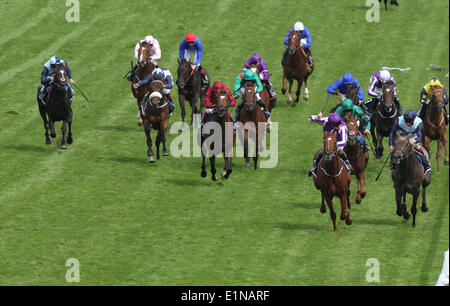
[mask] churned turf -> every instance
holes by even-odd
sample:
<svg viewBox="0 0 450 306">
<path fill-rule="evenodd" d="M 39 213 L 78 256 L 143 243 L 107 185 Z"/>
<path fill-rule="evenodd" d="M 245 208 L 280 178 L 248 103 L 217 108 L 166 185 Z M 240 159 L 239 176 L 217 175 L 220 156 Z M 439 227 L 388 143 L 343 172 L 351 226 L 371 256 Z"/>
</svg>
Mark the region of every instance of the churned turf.
<svg viewBox="0 0 450 306">
<path fill-rule="evenodd" d="M 434 75 L 448 85 L 449 37 L 448 1 L 403 1 L 388 11 L 381 10 L 379 23 L 367 23 L 365 1 L 164 1 L 80 1 L 80 23 L 67 23 L 65 2 L 29 0 L 16 5 L 14 1 L 0 1 L 1 36 L 0 42 L 0 285 L 66 285 L 66 259 L 79 259 L 81 285 L 434 285 L 440 271 L 443 252 L 448 249 L 449 234 L 449 170 L 446 166 L 437 174 L 434 156 L 431 161 L 434 172 L 428 192 L 429 213 L 418 212 L 416 229 L 396 215 L 393 184 L 387 167 L 375 183 L 384 159 L 376 160 L 371 156 L 367 170 L 367 195 L 362 204 L 351 207 L 352 226 L 338 221 L 338 233 L 333 233 L 330 217 L 319 212 L 320 194 L 306 175 L 315 151 L 321 146 L 321 127 L 306 121 L 309 115 L 319 112 L 326 100 L 326 87 L 347 72 L 354 73 L 366 93 L 371 74 L 382 67 L 412 67 L 408 72 L 392 71 L 398 82 L 398 95 L 404 107 L 416 109 L 421 88 Z M 123 76 L 129 68 L 136 41 L 149 33 L 158 39 L 162 48 L 162 66 L 169 68 L 175 77 L 179 43 L 188 31 L 196 33 L 204 45 L 203 64 L 214 80 L 221 80 L 231 87 L 245 60 L 257 51 L 266 60 L 279 100 L 271 119 L 279 124 L 278 163 L 275 168 L 254 170 L 244 167 L 243 158 L 233 158 L 233 173 L 228 181 L 216 183 L 207 178 L 200 178 L 201 159 L 165 157 L 153 164 L 147 163 L 145 134 L 136 124 L 136 103 Z M 74 101 L 73 144 L 64 152 L 57 147 L 59 139 L 45 146 L 44 128 L 34 99 L 43 64 L 55 53 L 68 62 L 78 85 L 90 99 L 87 104 L 78 92 Z M 280 65 L 284 35 L 298 19 L 311 30 L 316 69 L 309 82 L 311 98 L 289 107 L 281 93 L 282 69 Z M 365 278 L 368 258 L 377 258 L 380 264 L 380 283 L 368 283 Z M 170 123 L 180 120 L 180 110 L 178 103 Z M 439 72 L 425 70 L 432 63 L 445 69 Z M 356 194 L 352 178 L 352 201 Z M 177 88 L 171 94 L 177 102 Z M 335 200 L 335 206 L 340 213 L 339 203 Z M 408 209 L 412 198 L 408 195 Z"/>
</svg>

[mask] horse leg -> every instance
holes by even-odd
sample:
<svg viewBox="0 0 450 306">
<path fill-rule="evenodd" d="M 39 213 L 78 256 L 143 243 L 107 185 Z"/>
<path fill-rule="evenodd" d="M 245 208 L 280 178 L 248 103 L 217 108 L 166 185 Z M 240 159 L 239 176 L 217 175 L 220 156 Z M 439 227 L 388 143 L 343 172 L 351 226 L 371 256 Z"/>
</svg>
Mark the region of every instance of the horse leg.
<svg viewBox="0 0 450 306">
<path fill-rule="evenodd" d="M 296 97 L 294 101 L 296 103 L 300 102 L 299 101 L 299 98 L 302 85 L 303 81 L 302 77 L 300 80 L 297 80 L 297 84 Z"/>
<path fill-rule="evenodd" d="M 40 114 L 44 122 L 45 133 L 46 143 L 47 144 L 51 144 L 51 141 L 49 137 L 48 128 L 48 122 L 46 113 L 43 104 L 42 106 L 40 102 L 39 105 L 38 104 Z"/>
<path fill-rule="evenodd" d="M 341 205 L 341 220 L 345 220 L 346 225 L 350 225 L 352 224 L 352 220 L 350 217 L 349 207 L 347 205 L 347 197 L 345 194 L 340 197 Z"/>
<path fill-rule="evenodd" d="M 378 148 L 378 152 L 376 152 L 378 155 L 380 159 L 383 155 L 384 148 L 383 145 L 383 135 L 381 135 L 381 134 L 377 132 Z"/>
<path fill-rule="evenodd" d="M 67 142 L 68 144 L 72 144 L 73 142 L 73 140 L 71 128 L 72 121 L 70 121 L 72 120 L 68 121 L 68 133 Z"/>
<path fill-rule="evenodd" d="M 397 208 L 396 213 L 398 216 L 402 216 L 403 215 L 401 199 L 401 194 L 397 187 L 394 186 L 395 190 L 395 197 Z"/>
<path fill-rule="evenodd" d="M 54 123 L 53 119 L 49 118 L 49 122 L 48 123 L 50 131 L 50 137 L 54 138 L 56 137 L 56 133 L 54 127 Z"/>
<path fill-rule="evenodd" d="M 211 177 L 213 181 L 217 181 L 218 179 L 216 175 L 214 174 L 216 174 L 215 161 L 215 155 L 212 155 L 210 158 L 211 174 L 212 176 Z"/>
<path fill-rule="evenodd" d="M 323 191 L 321 189 L 321 202 L 322 200 L 321 204 L 320 211 L 322 213 L 326 213 L 326 209 Z"/>
<path fill-rule="evenodd" d="M 410 215 L 407 210 L 406 199 L 406 191 L 403 191 L 403 197 L 402 195 L 403 201 L 402 206 L 403 216 L 405 220 L 408 220 L 410 217 Z"/>
<path fill-rule="evenodd" d="M 356 173 L 357 186 L 357 190 L 356 201 L 355 199 L 356 204 L 360 204 L 361 202 L 362 197 L 361 194 L 361 178 L 360 173 Z"/>
<path fill-rule="evenodd" d="M 155 141 L 157 153 L 157 160 L 160 160 L 160 149 L 159 151 L 162 135 L 162 128 L 160 125 L 160 130 L 159 128 L 158 133 Z"/>
<path fill-rule="evenodd" d="M 289 87 L 287 101 L 288 104 L 292 104 L 293 101 L 291 93 L 292 87 L 293 79 L 290 79 L 289 82 Z"/>
<path fill-rule="evenodd" d="M 426 187 L 427 187 L 425 183 L 423 183 L 422 186 L 422 203 L 421 208 L 422 212 L 427 212 L 428 210 L 426 199 Z"/>
<path fill-rule="evenodd" d="M 232 158 L 230 157 L 226 157 L 225 155 L 224 159 L 225 165 L 224 170 L 221 175 L 222 179 L 223 180 L 229 179 L 228 178 L 232 171 L 232 161 L 231 163 Z"/>
<path fill-rule="evenodd" d="M 152 142 L 150 134 L 150 130 L 151 130 L 150 126 L 146 123 L 144 125 L 144 130 L 147 140 L 147 148 L 148 146 L 147 154 L 150 163 L 151 163 L 155 162 L 154 155 L 154 153 L 152 149 Z"/>
<path fill-rule="evenodd" d="M 205 160 L 205 156 L 203 151 L 201 148 L 202 157 L 202 164 L 201 169 L 202 169 L 201 173 L 201 177 L 205 178 L 207 174 L 206 169 Z M 203 147 L 203 143 L 204 139 L 202 136 L 201 143 L 201 147 L 202 149 Z"/>
<path fill-rule="evenodd" d="M 441 137 L 439 141 L 441 141 L 443 144 L 445 150 L 445 154 L 444 165 L 449 165 L 449 154 L 448 149 L 447 134 L 446 129 L 444 134 L 443 132 L 443 137 Z"/>
<path fill-rule="evenodd" d="M 66 142 L 66 138 L 65 138 L 67 130 L 67 120 L 64 119 L 62 123 L 61 129 L 62 135 L 62 140 L 60 148 L 63 149 L 67 149 Z"/>
<path fill-rule="evenodd" d="M 184 130 L 185 128 L 184 124 L 185 120 L 186 113 L 185 104 L 185 96 L 180 94 L 179 97 L 179 101 L 181 112 L 182 121 L 183 123 L 181 128 L 180 129 L 180 130 Z"/>
<path fill-rule="evenodd" d="M 307 85 L 307 77 L 305 77 L 304 81 L 305 85 L 305 89 L 303 99 L 304 97 L 304 99 L 306 102 L 309 98 L 310 97 L 309 92 Z"/>
<path fill-rule="evenodd" d="M 411 209 L 411 211 L 413 218 L 412 227 L 415 228 L 416 226 L 415 222 L 416 220 L 417 207 L 416 206 L 420 192 L 420 185 L 414 190 L 413 197 L 413 201 Z"/>
<path fill-rule="evenodd" d="M 328 207 L 330 211 L 330 216 L 332 220 L 333 224 L 333 231 L 336 232 L 337 232 L 336 221 L 336 214 L 333 207 L 332 198 L 328 196 L 326 196 L 325 199 L 327 203 Z"/>
<path fill-rule="evenodd" d="M 287 78 L 285 74 L 283 74 L 283 79 L 282 92 L 283 96 L 286 92 L 287 82 Z"/>
<path fill-rule="evenodd" d="M 250 159 L 248 155 L 248 131 L 244 131 L 244 153 L 245 163 L 245 167 L 250 167 Z"/>
<path fill-rule="evenodd" d="M 365 181 L 365 172 L 364 170 L 359 174 L 360 178 L 360 182 L 361 190 L 360 196 L 361 194 L 361 199 L 363 199 L 364 198 L 366 194 Z"/>
</svg>

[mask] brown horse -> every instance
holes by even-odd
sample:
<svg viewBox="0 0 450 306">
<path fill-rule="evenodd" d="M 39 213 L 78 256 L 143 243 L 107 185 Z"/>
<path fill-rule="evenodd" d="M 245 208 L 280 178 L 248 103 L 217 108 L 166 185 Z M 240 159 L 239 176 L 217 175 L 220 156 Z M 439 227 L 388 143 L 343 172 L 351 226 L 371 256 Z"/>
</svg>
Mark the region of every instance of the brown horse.
<svg viewBox="0 0 450 306">
<path fill-rule="evenodd" d="M 178 77 L 176 83 L 178 87 L 178 93 L 180 106 L 181 110 L 182 122 L 184 123 L 185 118 L 186 114 L 185 105 L 185 101 L 188 100 L 191 106 L 192 110 L 190 124 L 191 126 L 193 123 L 194 114 L 201 114 L 204 106 L 204 100 L 206 92 L 209 87 L 210 78 L 208 72 L 204 70 L 208 80 L 208 84 L 204 90 L 202 90 L 201 85 L 201 74 L 197 69 L 193 70 L 191 66 L 192 64 L 185 59 L 181 60 L 181 62 L 178 58 L 178 63 L 179 65 L 177 71 Z M 200 101 L 200 105 L 197 105 L 197 101 L 201 100 Z"/>
<path fill-rule="evenodd" d="M 372 121 L 371 129 L 371 133 L 373 141 L 375 148 L 375 158 L 380 159 L 383 155 L 384 148 L 383 145 L 383 137 L 389 137 L 390 132 L 397 118 L 399 117 L 400 113 L 396 106 L 394 102 L 394 90 L 396 83 L 391 80 L 383 83 L 383 94 L 380 102 L 377 107 L 375 114 Z"/>
<path fill-rule="evenodd" d="M 288 104 L 292 104 L 292 100 L 291 91 L 293 80 L 297 80 L 297 89 L 296 94 L 295 103 L 298 103 L 301 89 L 303 82 L 305 83 L 304 100 L 309 100 L 309 93 L 307 85 L 307 57 L 305 52 L 300 45 L 300 31 L 290 31 L 289 42 L 288 46 L 289 50 L 285 60 L 282 60 L 283 72 L 283 83 L 282 90 L 283 96 L 286 92 L 287 81 L 289 81 L 289 87 L 288 96 L 287 100 Z"/>
<path fill-rule="evenodd" d="M 357 118 L 345 116 L 344 120 L 347 124 L 348 132 L 348 140 L 347 144 L 344 149 L 345 152 L 352 166 L 351 174 L 356 176 L 357 182 L 357 188 L 356 203 L 360 204 L 362 199 L 366 196 L 365 180 L 365 168 L 367 167 L 369 156 L 368 151 L 365 155 L 360 144 L 357 139 L 358 134 L 362 137 L 360 134 L 357 122 Z M 350 202 L 348 199 L 348 207 L 350 207 Z"/>
<path fill-rule="evenodd" d="M 254 81 L 245 81 L 244 84 L 245 91 L 243 97 L 245 103 L 240 113 L 240 120 L 244 129 L 243 133 L 238 133 L 241 137 L 241 143 L 244 142 L 244 155 L 246 162 L 246 167 L 250 167 L 250 158 L 248 154 L 248 139 L 250 134 L 253 139 L 254 136 L 255 148 L 255 155 L 253 158 L 255 171 L 257 168 L 258 152 L 263 150 L 262 141 L 265 132 L 265 128 L 258 128 L 261 126 L 265 127 L 266 117 L 257 102 L 256 91 Z"/>
<path fill-rule="evenodd" d="M 264 89 L 260 92 L 260 96 L 263 100 L 265 104 L 268 111 L 271 112 L 272 110 L 276 105 L 277 101 L 277 97 L 275 96 L 273 100 L 270 100 L 270 96 L 267 88 L 268 84 L 263 80 L 261 76 L 260 77 L 261 81 L 264 87 Z M 255 72 L 259 77 L 260 73 L 260 72 L 258 68 L 259 64 L 260 63 L 253 63 L 249 65 L 249 68 Z"/>
<path fill-rule="evenodd" d="M 352 83 L 349 88 L 347 93 L 344 97 L 352 100 L 354 106 L 355 105 L 360 106 L 359 103 L 359 88 L 357 84 L 356 83 Z M 344 95 L 339 93 L 338 94 L 334 94 L 334 95 L 340 102 L 336 105 L 330 109 L 330 113 L 334 113 L 342 104 L 341 97 L 343 100 L 344 96 Z"/>
<path fill-rule="evenodd" d="M 397 208 L 396 212 L 398 216 L 403 216 L 405 220 L 409 219 L 411 215 L 407 212 L 406 199 L 406 193 L 409 193 L 413 195 L 413 203 L 411 208 L 411 212 L 413 215 L 413 222 L 412 226 L 415 227 L 415 221 L 417 209 L 416 206 L 418 198 L 420 194 L 420 187 L 422 184 L 422 205 L 421 210 L 424 212 L 428 211 L 426 200 L 426 188 L 431 182 L 431 170 L 424 174 L 424 167 L 413 152 L 414 148 L 409 141 L 410 134 L 404 135 L 397 133 L 394 143 L 394 150 L 391 154 L 392 161 L 397 165 L 391 174 L 394 184 Z"/>
<path fill-rule="evenodd" d="M 447 138 L 444 109 L 444 88 L 440 86 L 433 86 L 433 95 L 425 113 L 423 123 L 423 145 L 430 155 L 431 157 L 430 146 L 431 140 L 437 140 L 437 149 L 436 153 L 437 167 L 437 171 L 440 172 L 440 161 L 442 148 L 444 145 L 445 151 L 445 156 L 444 165 L 449 165 L 449 158 Z"/>
<path fill-rule="evenodd" d="M 151 51 L 151 47 L 148 43 L 139 41 L 138 60 L 130 72 L 131 89 L 133 96 L 137 99 L 138 109 L 138 126 L 142 125 L 142 121 L 140 115 L 140 103 L 143 97 L 148 90 L 148 86 L 143 86 L 136 89 L 132 86 L 142 80 L 149 74 L 152 72 L 155 67 L 151 61 L 150 53 Z"/>
<path fill-rule="evenodd" d="M 48 131 L 50 128 L 50 135 L 53 139 L 57 136 L 54 127 L 55 121 L 63 121 L 61 128 L 62 134 L 62 141 L 60 147 L 62 149 L 67 149 L 65 134 L 67 130 L 67 124 L 68 128 L 67 143 L 70 144 L 73 142 L 71 126 L 73 115 L 71 104 L 66 88 L 68 79 L 66 70 L 64 66 L 58 65 L 58 68 L 55 74 L 54 79 L 48 92 L 47 104 L 44 104 L 39 98 L 39 91 L 37 100 L 40 113 L 44 123 L 46 142 L 46 144 L 51 144 Z"/>
<path fill-rule="evenodd" d="M 225 92 L 219 92 L 215 95 L 214 108 L 215 112 L 211 116 L 210 120 L 201 128 L 202 167 L 201 176 L 206 177 L 207 173 L 205 163 L 205 153 L 203 150 L 204 141 L 209 137 L 215 133 L 203 133 L 203 129 L 208 126 L 209 122 L 214 122 L 220 125 L 222 149 L 221 151 L 224 155 L 225 164 L 224 169 L 221 175 L 222 180 L 227 180 L 232 171 L 232 160 L 234 136 L 233 131 L 234 133 L 232 122 L 228 115 L 228 109 L 231 102 L 228 97 L 228 93 L 224 91 Z M 215 154 L 210 151 L 210 161 L 212 180 L 217 181 L 218 179 L 216 175 L 215 160 Z M 214 150 L 214 143 L 212 143 L 209 149 Z"/>
<path fill-rule="evenodd" d="M 336 137 L 334 133 L 326 132 L 324 134 L 323 147 L 323 158 L 318 163 L 317 174 L 312 177 L 316 188 L 321 191 L 322 203 L 320 210 L 323 214 L 327 211 L 324 202 L 325 199 L 330 210 L 330 214 L 333 224 L 333 230 L 337 232 L 336 221 L 336 214 L 334 210 L 332 200 L 334 196 L 340 197 L 341 207 L 341 214 L 340 219 L 345 221 L 347 225 L 351 225 L 352 221 L 350 215 L 347 204 L 347 200 L 350 193 L 350 174 L 348 173 L 343 161 L 339 158 Z M 317 157 L 318 152 L 316 154 Z"/>
<path fill-rule="evenodd" d="M 160 159 L 159 147 L 161 142 L 163 143 L 163 156 L 168 156 L 169 154 L 166 148 L 166 135 L 168 126 L 169 114 L 169 108 L 167 98 L 162 94 L 162 90 L 164 87 L 164 83 L 159 80 L 153 80 L 150 84 L 149 96 L 145 95 L 143 99 L 148 101 L 141 101 L 141 108 L 140 115 L 144 126 L 144 130 L 147 140 L 147 155 L 151 163 L 155 162 L 153 149 L 152 148 L 152 140 L 150 136 L 150 132 L 152 128 L 159 131 L 156 138 L 157 155 L 157 159 Z"/>
</svg>

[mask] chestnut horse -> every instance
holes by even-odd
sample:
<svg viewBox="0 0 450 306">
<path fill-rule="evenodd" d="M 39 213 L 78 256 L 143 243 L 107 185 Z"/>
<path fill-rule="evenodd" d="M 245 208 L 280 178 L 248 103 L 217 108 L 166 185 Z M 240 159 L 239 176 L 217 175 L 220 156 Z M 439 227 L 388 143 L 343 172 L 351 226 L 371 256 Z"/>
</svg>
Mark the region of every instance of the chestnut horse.
<svg viewBox="0 0 450 306">
<path fill-rule="evenodd" d="M 144 130 L 147 140 L 147 148 L 148 146 L 147 154 L 150 163 L 155 162 L 153 149 L 152 148 L 152 140 L 150 136 L 150 132 L 152 128 L 158 131 L 156 139 L 157 155 L 157 159 L 160 159 L 159 147 L 161 142 L 163 143 L 163 156 L 168 156 L 169 154 L 166 148 L 166 135 L 168 126 L 169 114 L 169 108 L 167 98 L 162 94 L 162 90 L 164 87 L 164 83 L 159 80 L 155 80 L 150 83 L 149 97 L 147 101 L 141 101 L 141 108 L 140 115 L 144 126 Z M 147 95 L 145 95 L 143 100 L 147 100 Z"/>
<path fill-rule="evenodd" d="M 67 144 L 71 144 L 73 141 L 71 127 L 73 114 L 68 94 L 66 90 L 67 82 L 68 79 L 66 70 L 64 66 L 58 65 L 58 69 L 55 74 L 54 79 L 48 92 L 47 104 L 43 104 L 39 97 L 37 99 L 39 110 L 44 123 L 46 142 L 46 144 L 51 144 L 48 131 L 50 128 L 50 136 L 55 139 L 56 133 L 54 127 L 54 121 L 63 121 L 61 128 L 62 134 L 62 141 L 60 147 L 62 149 L 67 149 L 65 134 L 67 130 L 67 124 L 68 126 Z"/>
<path fill-rule="evenodd" d="M 244 129 L 243 133 L 238 133 L 241 137 L 241 144 L 243 141 L 244 147 L 244 155 L 246 162 L 245 166 L 250 168 L 250 158 L 248 154 L 248 144 L 249 132 L 255 143 L 255 148 L 253 160 L 254 162 L 254 169 L 257 169 L 258 152 L 263 150 L 262 141 L 265 132 L 265 128 L 258 128 L 261 126 L 265 127 L 266 117 L 257 102 L 256 91 L 254 81 L 244 81 L 244 85 L 245 91 L 243 97 L 245 103 L 240 113 L 240 120 Z M 253 123 L 251 124 L 246 124 L 247 123 Z"/>
<path fill-rule="evenodd" d="M 221 175 L 222 180 L 227 180 L 232 171 L 232 165 L 233 143 L 234 138 L 232 133 L 234 132 L 232 122 L 228 115 L 228 109 L 231 102 L 228 97 L 228 93 L 225 91 L 220 91 L 215 93 L 214 106 L 215 112 L 211 115 L 210 120 L 201 128 L 202 166 L 201 176 L 206 177 L 205 155 L 203 149 L 204 140 L 215 133 L 207 133 L 203 134 L 203 129 L 208 126 L 208 122 L 214 122 L 220 125 L 222 149 L 221 151 L 224 155 L 225 164 L 224 169 Z M 215 160 L 216 155 L 210 152 L 210 161 L 212 180 L 217 181 L 218 179 L 216 175 Z M 214 143 L 212 143 L 210 149 L 214 151 Z"/>
<path fill-rule="evenodd" d="M 375 112 L 373 119 L 372 118 L 371 133 L 372 137 L 375 148 L 375 158 L 380 159 L 383 155 L 384 148 L 383 145 L 383 137 L 389 137 L 390 132 L 397 118 L 399 117 L 400 113 L 396 106 L 394 102 L 394 90 L 396 83 L 391 80 L 387 80 L 389 81 L 383 83 L 382 90 L 383 88 L 383 94 Z M 375 132 L 375 128 L 376 130 L 376 135 Z"/>
<path fill-rule="evenodd" d="M 193 70 L 191 66 L 192 64 L 185 59 L 181 60 L 181 62 L 178 58 L 178 64 L 179 64 L 177 72 L 178 76 L 176 83 L 178 87 L 178 93 L 180 106 L 181 110 L 182 122 L 184 123 L 186 113 L 185 106 L 185 100 L 188 100 L 191 106 L 192 110 L 190 124 L 191 126 L 193 123 L 193 118 L 194 114 L 201 114 L 204 106 L 204 100 L 206 92 L 209 87 L 210 80 L 209 75 L 205 69 L 205 73 L 208 79 L 208 85 L 203 92 L 201 86 L 201 73 L 197 70 Z M 197 105 L 197 101 L 201 100 L 200 101 L 200 105 Z"/>
<path fill-rule="evenodd" d="M 357 139 L 357 136 L 360 135 L 357 119 L 352 116 L 347 116 L 343 119 L 346 123 L 348 130 L 348 141 L 344 149 L 345 152 L 352 166 L 351 174 L 356 176 L 357 182 L 357 188 L 356 203 L 360 204 L 362 199 L 366 196 L 365 180 L 365 168 L 367 167 L 369 156 L 368 151 L 365 155 L 360 144 Z M 348 206 L 350 209 L 350 200 L 348 200 Z"/>
<path fill-rule="evenodd" d="M 155 67 L 151 61 L 150 52 L 151 47 L 148 43 L 139 41 L 138 60 L 132 69 L 129 79 L 131 80 L 131 89 L 133 96 L 137 99 L 138 109 L 138 126 L 142 125 L 142 120 L 140 116 L 140 103 L 143 97 L 148 90 L 148 86 L 143 86 L 136 89 L 133 88 L 133 85 L 142 80 L 149 74 L 152 72 Z"/>
<path fill-rule="evenodd" d="M 304 100 L 309 100 L 309 92 L 307 86 L 307 57 L 305 52 L 300 45 L 300 31 L 290 31 L 289 41 L 288 45 L 289 51 L 284 62 L 282 59 L 283 73 L 283 83 L 282 90 L 283 96 L 286 92 L 287 81 L 289 81 L 289 88 L 287 100 L 288 104 L 292 104 L 292 97 L 291 92 L 293 80 L 297 80 L 297 87 L 296 94 L 295 103 L 298 103 L 301 89 L 303 82 L 305 83 Z"/>
<path fill-rule="evenodd" d="M 440 86 L 433 86 L 433 95 L 425 113 L 423 123 L 423 145 L 430 155 L 431 157 L 430 146 L 431 140 L 437 140 L 437 149 L 436 153 L 437 167 L 437 171 L 440 172 L 440 161 L 442 148 L 444 145 L 445 151 L 445 156 L 444 165 L 449 165 L 449 158 L 446 126 L 445 122 L 444 103 L 445 96 L 444 95 L 444 88 Z"/>
<path fill-rule="evenodd" d="M 411 215 L 407 212 L 406 199 L 406 193 L 409 193 L 413 195 L 413 201 L 411 209 L 411 213 L 413 214 L 413 222 L 412 226 L 415 227 L 415 222 L 417 209 L 416 206 L 418 198 L 420 194 L 420 187 L 422 184 L 422 205 L 421 209 L 424 213 L 428 211 L 426 200 L 426 188 L 431 182 L 431 170 L 424 174 L 424 168 L 423 166 L 414 152 L 414 148 L 409 141 L 410 133 L 406 135 L 401 135 L 398 131 L 394 143 L 394 150 L 391 154 L 392 161 L 397 165 L 391 174 L 394 184 L 397 208 L 396 212 L 398 216 L 403 216 L 405 220 L 409 219 Z"/>
<path fill-rule="evenodd" d="M 272 109 L 276 106 L 277 98 L 275 97 L 271 102 L 270 97 L 267 87 L 267 85 L 260 74 L 260 72 L 258 68 L 259 64 L 260 63 L 254 63 L 249 65 L 249 68 L 255 72 L 259 77 L 260 75 L 260 79 L 264 87 L 264 89 L 260 92 L 260 96 L 263 100 L 265 104 L 268 111 L 271 112 Z"/>
<path fill-rule="evenodd" d="M 351 225 L 352 221 L 350 215 L 347 204 L 347 200 L 350 193 L 350 174 L 348 173 L 344 163 L 338 156 L 338 148 L 335 133 L 324 132 L 323 145 L 323 158 L 318 163 L 317 170 L 317 174 L 313 176 L 313 181 L 317 190 L 321 190 L 322 202 L 320 212 L 325 213 L 326 209 L 324 202 L 325 199 L 329 208 L 331 217 L 333 224 L 333 231 L 337 232 L 336 221 L 336 214 L 333 206 L 332 199 L 336 196 L 340 198 L 341 206 L 341 214 L 340 219 L 345 221 L 347 225 Z M 317 157 L 318 152 L 316 154 Z"/>
</svg>

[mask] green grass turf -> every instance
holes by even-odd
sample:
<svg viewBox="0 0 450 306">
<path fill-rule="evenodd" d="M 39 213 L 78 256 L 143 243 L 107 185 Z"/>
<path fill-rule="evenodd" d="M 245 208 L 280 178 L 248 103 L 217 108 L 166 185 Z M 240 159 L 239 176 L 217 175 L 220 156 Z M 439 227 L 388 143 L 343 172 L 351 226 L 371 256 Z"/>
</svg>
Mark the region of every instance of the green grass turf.
<svg viewBox="0 0 450 306">
<path fill-rule="evenodd" d="M 440 77 L 446 84 L 449 58 L 449 2 L 440 0 L 401 1 L 400 6 L 381 11 L 379 23 L 366 23 L 364 1 L 255 1 L 81 1 L 80 23 L 66 23 L 64 1 L 13 1 L 0 1 L 0 18 L 2 26 L 0 64 L 0 285 L 65 285 L 66 260 L 74 257 L 80 261 L 81 285 L 371 285 L 365 281 L 367 259 L 378 258 L 380 266 L 380 285 L 434 285 L 441 268 L 443 252 L 448 249 L 449 234 L 449 170 L 445 165 L 439 174 L 432 156 L 433 178 L 428 191 L 429 213 L 418 212 L 416 229 L 396 215 L 393 184 L 388 169 L 374 182 L 384 160 L 370 159 L 366 174 L 368 194 L 360 206 L 352 205 L 353 225 L 347 226 L 339 220 L 337 233 L 333 233 L 329 214 L 319 214 L 320 194 L 306 174 L 312 163 L 313 154 L 321 144 L 321 127 L 307 121 L 308 115 L 319 112 L 326 99 L 325 88 L 346 72 L 352 72 L 366 91 L 371 74 L 382 67 L 412 67 L 410 72 L 392 71 L 398 82 L 398 95 L 403 106 L 416 109 L 421 88 L 433 76 Z M 201 158 L 164 158 L 154 164 L 147 163 L 145 134 L 136 124 L 136 103 L 131 95 L 128 82 L 121 78 L 129 67 L 136 41 L 149 33 L 158 39 L 162 48 L 162 64 L 176 74 L 179 43 L 188 31 L 196 33 L 204 45 L 204 65 L 214 81 L 221 80 L 231 87 L 245 60 L 254 52 L 259 52 L 267 63 L 280 100 L 271 120 L 279 122 L 278 166 L 273 169 L 246 169 L 242 158 L 233 159 L 233 173 L 228 181 L 216 183 L 200 177 Z M 87 104 L 78 92 L 74 101 L 73 144 L 63 152 L 56 144 L 60 139 L 60 123 L 57 124 L 58 141 L 46 147 L 43 125 L 34 100 L 42 66 L 54 53 L 67 61 L 79 86 L 91 100 Z M 289 107 L 281 94 L 283 38 L 288 29 L 299 19 L 311 30 L 316 69 L 309 82 L 311 99 Z M 444 67 L 442 72 L 426 71 L 430 63 Z M 170 123 L 180 120 L 180 108 L 179 103 Z M 175 88 L 172 92 L 175 102 L 178 98 Z M 352 178 L 352 201 L 355 194 Z M 341 209 L 335 200 L 338 215 Z"/>
</svg>

